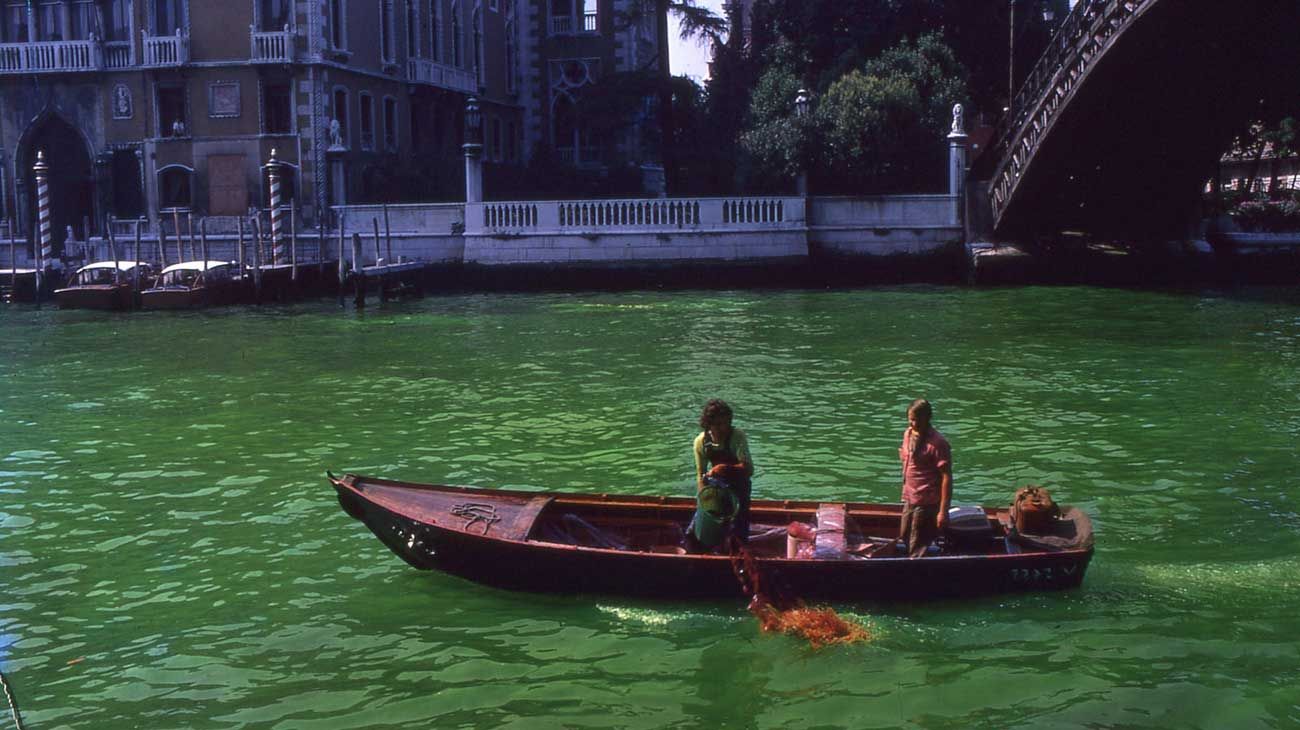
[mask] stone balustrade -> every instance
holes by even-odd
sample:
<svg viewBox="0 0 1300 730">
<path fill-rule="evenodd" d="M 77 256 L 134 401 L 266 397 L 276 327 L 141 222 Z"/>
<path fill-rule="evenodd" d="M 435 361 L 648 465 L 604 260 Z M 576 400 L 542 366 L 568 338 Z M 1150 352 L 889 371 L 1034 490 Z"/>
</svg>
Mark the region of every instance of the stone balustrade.
<svg viewBox="0 0 1300 730">
<path fill-rule="evenodd" d="M 165 36 L 148 36 L 142 32 L 144 55 L 143 65 L 147 67 L 162 67 L 183 65 L 189 62 L 190 38 L 178 29 L 175 35 Z"/>
<path fill-rule="evenodd" d="M 408 80 L 414 83 L 425 84 L 453 91 L 468 93 L 475 93 L 477 89 L 477 83 L 472 72 L 467 71 L 426 59 L 418 58 L 408 59 L 407 68 Z"/>
<path fill-rule="evenodd" d="M 739 198 L 627 199 L 558 201 L 520 201 L 466 204 L 466 235 L 571 233 L 635 233 L 744 230 L 765 229 L 800 229 L 804 224 L 803 198 L 795 197 L 747 197 Z"/>
<path fill-rule="evenodd" d="M 272 31 L 259 31 L 250 26 L 250 60 L 255 63 L 291 63 L 294 59 L 294 35 L 286 25 L 282 30 Z"/>
<path fill-rule="evenodd" d="M 82 72 L 103 69 L 103 48 L 97 39 L 69 41 L 54 41 L 27 43 L 0 43 L 0 73 L 69 72 Z"/>
</svg>

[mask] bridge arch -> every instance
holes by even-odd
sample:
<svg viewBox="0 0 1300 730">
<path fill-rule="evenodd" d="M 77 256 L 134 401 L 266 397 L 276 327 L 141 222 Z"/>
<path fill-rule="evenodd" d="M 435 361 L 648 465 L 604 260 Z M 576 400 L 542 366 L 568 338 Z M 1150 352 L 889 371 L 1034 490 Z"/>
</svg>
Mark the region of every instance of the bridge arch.
<svg viewBox="0 0 1300 730">
<path fill-rule="evenodd" d="M 1230 141 L 1271 105 L 1295 103 L 1300 95 L 1300 2 L 1267 0 L 1082 0 L 1069 16 L 1019 93 L 998 131 L 996 141 L 972 174 L 986 183 L 988 224 L 999 236 L 1026 238 L 1066 230 L 1081 230 L 1100 235 L 1149 238 L 1182 236 L 1199 216 L 1201 190 Z"/>
</svg>

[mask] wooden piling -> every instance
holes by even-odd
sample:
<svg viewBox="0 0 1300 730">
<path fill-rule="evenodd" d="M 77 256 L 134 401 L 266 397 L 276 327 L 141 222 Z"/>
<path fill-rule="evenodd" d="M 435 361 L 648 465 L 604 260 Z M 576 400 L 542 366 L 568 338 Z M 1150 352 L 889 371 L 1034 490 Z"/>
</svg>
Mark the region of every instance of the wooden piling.
<svg viewBox="0 0 1300 730">
<path fill-rule="evenodd" d="M 354 305 L 359 309 L 363 309 L 365 305 L 366 278 L 365 276 L 364 267 L 358 266 L 357 263 L 361 257 L 362 242 L 360 233 L 353 233 L 353 255 L 354 267 L 353 271 L 354 293 Z"/>
<path fill-rule="evenodd" d="M 165 239 L 165 228 L 161 216 L 158 220 L 158 242 L 160 265 L 160 270 L 168 267 L 167 261 Z"/>
<path fill-rule="evenodd" d="M 198 250 L 195 245 L 193 225 L 193 216 L 191 212 L 187 212 L 187 226 L 189 250 L 192 257 L 198 253 Z M 206 263 L 204 269 L 206 272 Z M 204 259 L 206 262 L 206 257 Z"/>
<path fill-rule="evenodd" d="M 176 250 L 178 263 L 186 261 L 185 254 L 183 250 L 183 238 L 181 229 L 179 223 L 179 209 L 173 208 L 172 212 L 174 228 L 174 233 L 176 237 Z"/>
<path fill-rule="evenodd" d="M 384 228 L 387 256 L 387 263 L 390 265 L 394 263 L 392 248 L 391 232 L 388 208 L 387 204 L 383 204 L 382 209 L 384 220 Z"/>
<path fill-rule="evenodd" d="M 372 222 L 374 242 L 374 248 L 376 261 L 376 265 L 378 266 L 382 257 L 379 227 L 377 218 L 372 217 Z"/>
<path fill-rule="evenodd" d="M 204 262 L 203 269 L 206 274 L 207 269 L 207 262 L 209 259 L 209 246 L 206 234 L 206 217 L 200 219 L 200 233 L 201 255 Z"/>
<path fill-rule="evenodd" d="M 338 303 L 339 307 L 343 307 L 343 282 L 347 281 L 343 274 L 343 216 L 338 216 Z"/>
<path fill-rule="evenodd" d="M 255 216 L 252 220 L 252 232 L 255 244 L 253 247 L 253 265 L 254 297 L 255 303 L 260 304 L 262 300 L 261 229 L 260 224 L 260 216 Z"/>
<path fill-rule="evenodd" d="M 140 289 L 141 235 L 140 221 L 138 217 L 134 222 L 134 240 L 135 244 L 134 253 L 134 261 L 132 281 L 132 292 L 128 306 L 130 308 L 135 306 L 135 298 L 139 295 Z"/>
<path fill-rule="evenodd" d="M 296 285 L 298 278 L 298 268 L 296 252 L 296 244 L 297 238 L 296 234 L 297 210 L 297 206 L 295 201 L 291 201 L 290 208 L 290 258 L 291 272 L 290 281 Z"/>
<path fill-rule="evenodd" d="M 7 225 L 7 232 L 10 248 L 11 288 L 11 296 L 13 296 L 12 292 L 16 291 L 17 283 L 16 258 L 16 241 L 14 235 L 14 222 L 12 217 L 6 221 Z"/>
<path fill-rule="evenodd" d="M 236 218 L 237 226 L 237 258 L 239 265 L 241 277 L 246 274 L 245 258 L 244 235 L 243 217 L 241 216 Z"/>
<path fill-rule="evenodd" d="M 118 251 L 110 219 L 106 225 L 106 234 L 110 251 L 114 264 L 114 269 L 113 278 L 114 284 L 120 283 L 120 260 L 118 255 Z"/>
</svg>

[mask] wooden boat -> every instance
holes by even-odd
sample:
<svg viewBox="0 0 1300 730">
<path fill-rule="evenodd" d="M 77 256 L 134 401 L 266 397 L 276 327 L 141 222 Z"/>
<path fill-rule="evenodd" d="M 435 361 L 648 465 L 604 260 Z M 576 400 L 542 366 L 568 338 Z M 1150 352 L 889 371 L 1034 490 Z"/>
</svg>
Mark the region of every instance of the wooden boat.
<svg viewBox="0 0 1300 730">
<path fill-rule="evenodd" d="M 180 263 L 165 267 L 154 286 L 142 292 L 142 307 L 152 309 L 182 309 L 236 303 L 247 300 L 249 289 L 248 278 L 236 262 L 199 260 Z"/>
<path fill-rule="evenodd" d="M 149 264 L 142 262 L 120 261 L 103 261 L 88 264 L 79 268 L 64 288 L 55 290 L 55 298 L 61 308 L 79 308 L 117 310 L 128 308 L 139 293 L 135 283 L 138 279 L 140 289 L 147 287 L 153 282 L 153 270 Z"/>
<path fill-rule="evenodd" d="M 736 597 L 743 595 L 729 555 L 685 553 L 678 545 L 696 506 L 693 498 L 626 495 L 545 493 L 410 483 L 349 474 L 340 478 L 330 475 L 341 506 L 348 514 L 364 523 L 383 543 L 414 568 L 439 570 L 496 587 L 546 592 L 615 594 L 663 598 Z M 901 504 L 854 504 L 785 500 L 755 500 L 752 505 L 750 550 L 766 582 L 776 581 L 788 594 L 811 600 L 919 599 L 1015 591 L 1070 588 L 1080 585 L 1093 552 L 1091 523 L 1081 510 L 1066 508 L 1049 536 L 1015 536 L 1008 509 L 964 508 L 977 511 L 976 530 L 944 537 L 944 547 L 922 558 L 894 557 L 893 549 L 901 518 Z M 794 521 L 817 528 L 812 556 L 792 558 L 785 529 Z"/>
</svg>

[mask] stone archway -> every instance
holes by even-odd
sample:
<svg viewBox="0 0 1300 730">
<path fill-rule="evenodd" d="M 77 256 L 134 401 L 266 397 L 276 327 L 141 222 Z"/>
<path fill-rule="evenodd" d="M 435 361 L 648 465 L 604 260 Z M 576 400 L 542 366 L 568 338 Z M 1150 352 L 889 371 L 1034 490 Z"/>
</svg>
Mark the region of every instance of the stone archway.
<svg viewBox="0 0 1300 730">
<path fill-rule="evenodd" d="M 22 207 L 29 236 L 34 242 L 38 235 L 37 192 L 33 170 L 38 151 L 43 151 L 49 170 L 53 248 L 55 256 L 63 256 L 67 229 L 70 225 L 82 241 L 88 237 L 84 222 L 89 219 L 91 230 L 95 230 L 95 172 L 85 138 L 80 131 L 57 114 L 50 113 L 38 118 L 27 131 L 19 145 L 16 157 L 23 183 L 21 189 Z"/>
</svg>

